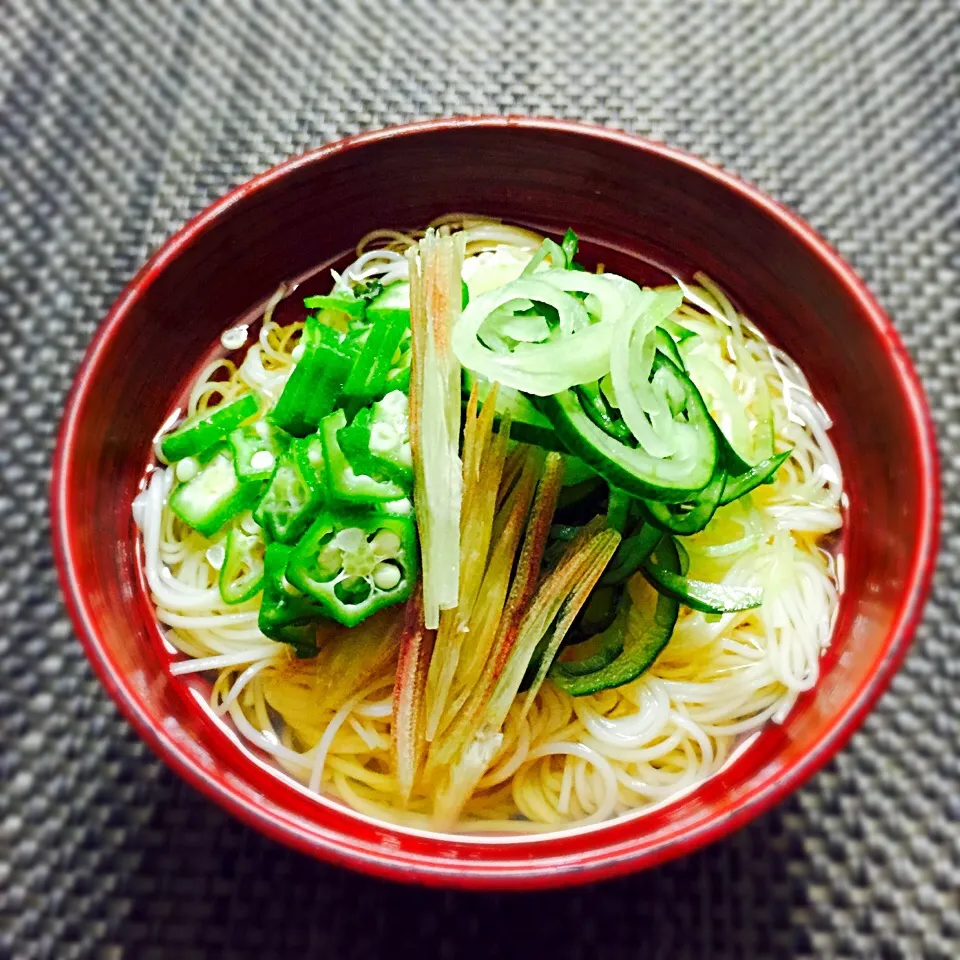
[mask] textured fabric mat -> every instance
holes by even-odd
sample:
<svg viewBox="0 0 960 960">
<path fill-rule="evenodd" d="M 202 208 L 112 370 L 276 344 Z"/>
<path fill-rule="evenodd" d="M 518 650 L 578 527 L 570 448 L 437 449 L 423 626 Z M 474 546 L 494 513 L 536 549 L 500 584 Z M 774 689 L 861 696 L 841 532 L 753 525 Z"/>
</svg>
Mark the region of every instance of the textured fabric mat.
<svg viewBox="0 0 960 960">
<path fill-rule="evenodd" d="M 581 2 L 486 0 L 289 4 L 203 0 L 0 1 L 0 895 L 0 958 L 498 956 L 693 958 L 954 958 L 960 955 L 960 352 L 960 2 Z M 933 601 L 905 666 L 875 712 L 836 761 L 782 806 L 721 844 L 650 873 L 584 890 L 525 896 L 447 894 L 389 885 L 312 862 L 256 835 L 181 783 L 134 737 L 96 681 L 63 613 L 52 564 L 45 501 L 55 428 L 70 379 L 96 325 L 137 266 L 165 236 L 226 189 L 293 153 L 348 133 L 414 118 L 464 112 L 511 112 L 578 117 L 639 132 L 684 147 L 745 176 L 807 217 L 860 271 L 894 318 L 918 365 L 938 421 L 947 500 L 944 553 Z"/>
</svg>

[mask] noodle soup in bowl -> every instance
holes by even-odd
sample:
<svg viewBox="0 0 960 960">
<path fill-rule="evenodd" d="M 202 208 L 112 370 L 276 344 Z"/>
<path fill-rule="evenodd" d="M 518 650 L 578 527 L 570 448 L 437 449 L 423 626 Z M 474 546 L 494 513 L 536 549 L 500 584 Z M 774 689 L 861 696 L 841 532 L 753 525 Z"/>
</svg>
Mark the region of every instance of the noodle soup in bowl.
<svg viewBox="0 0 960 960">
<path fill-rule="evenodd" d="M 803 223 L 744 184 L 686 155 L 622 134 L 559 121 L 483 118 L 431 122 L 357 137 L 294 159 L 242 186 L 190 223 L 148 262 L 112 310 L 81 368 L 61 431 L 52 501 L 60 572 L 77 630 L 105 684 L 145 739 L 192 783 L 260 829 L 309 853 L 367 871 L 443 885 L 522 887 L 581 882 L 654 864 L 699 846 L 753 817 L 813 773 L 851 734 L 903 656 L 928 586 L 936 540 L 937 476 L 929 419 L 913 372 L 891 325 L 849 268 Z M 369 182 L 394 184 L 380 196 Z"/>
</svg>

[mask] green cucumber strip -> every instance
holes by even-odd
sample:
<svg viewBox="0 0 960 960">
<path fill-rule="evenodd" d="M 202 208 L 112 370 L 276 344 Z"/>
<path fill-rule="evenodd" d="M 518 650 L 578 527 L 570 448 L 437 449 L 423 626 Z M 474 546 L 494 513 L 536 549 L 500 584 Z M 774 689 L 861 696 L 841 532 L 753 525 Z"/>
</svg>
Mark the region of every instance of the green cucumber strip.
<svg viewBox="0 0 960 960">
<path fill-rule="evenodd" d="M 603 631 L 584 643 L 596 648 L 595 652 L 583 658 L 561 661 L 563 675 L 572 678 L 595 673 L 614 661 L 623 651 L 630 604 L 625 594 L 614 621 Z M 575 652 L 580 643 L 568 649 Z"/>
<path fill-rule="evenodd" d="M 564 672 L 571 676 L 579 676 L 597 671 L 614 660 L 623 651 L 623 640 L 626 628 L 630 602 L 626 594 L 622 594 L 613 615 L 613 619 L 587 640 L 568 648 L 576 652 L 578 647 L 592 649 L 593 653 L 574 660 L 563 661 Z M 544 637 L 538 644 L 525 673 L 520 690 L 527 690 L 537 675 L 549 644 Z"/>
<path fill-rule="evenodd" d="M 679 602 L 665 593 L 658 593 L 653 614 L 639 629 L 624 630 L 622 648 L 616 657 L 599 668 L 582 674 L 577 673 L 576 661 L 556 661 L 551 665 L 549 677 L 561 688 L 573 696 L 583 696 L 618 687 L 634 680 L 650 667 L 669 642 L 679 613 Z M 674 542 L 670 537 L 662 539 L 655 552 L 656 559 L 666 568 L 678 569 L 678 559 Z M 616 619 L 610 630 L 618 624 Z"/>
<path fill-rule="evenodd" d="M 750 464 L 740 457 L 715 420 L 711 417 L 717 440 L 720 462 L 731 477 L 737 477 L 751 469 Z"/>
<path fill-rule="evenodd" d="M 632 576 L 649 557 L 663 538 L 663 532 L 657 527 L 645 523 L 640 527 L 639 531 L 622 541 L 599 582 L 602 585 L 618 584 Z"/>
<path fill-rule="evenodd" d="M 655 342 L 655 347 L 663 353 L 679 368 L 685 372 L 686 368 L 676 343 L 661 323 L 654 332 Z"/>
<path fill-rule="evenodd" d="M 677 343 L 681 343 L 690 338 L 697 336 L 696 332 L 683 326 L 670 317 L 662 321 L 660 325 Z"/>
<path fill-rule="evenodd" d="M 643 567 L 644 574 L 648 580 L 661 594 L 698 611 L 708 614 L 721 614 L 748 610 L 760 606 L 763 601 L 763 589 L 755 587 L 740 587 L 711 583 L 686 577 L 650 559 Z"/>
<path fill-rule="evenodd" d="M 558 500 L 557 508 L 559 509 L 573 505 L 590 497 L 601 496 L 602 480 L 598 475 L 568 486 L 562 486 Z"/>
<path fill-rule="evenodd" d="M 567 228 L 561 241 L 560 245 L 566 259 L 567 267 L 572 267 L 576 256 L 578 252 L 579 244 L 578 236 L 571 228 Z"/>
<path fill-rule="evenodd" d="M 599 380 L 591 383 L 579 385 L 573 388 L 577 394 L 583 408 L 595 425 L 614 438 L 631 446 L 636 445 L 632 435 L 626 424 L 618 415 L 615 417 L 600 387 Z"/>
<path fill-rule="evenodd" d="M 792 453 L 791 449 L 761 461 L 757 464 L 738 476 L 729 478 L 720 501 L 721 506 L 731 503 L 750 492 L 758 486 L 771 481 L 779 469 Z"/>
<path fill-rule="evenodd" d="M 687 425 L 693 428 L 696 441 L 695 456 L 685 461 L 653 458 L 641 448 L 629 447 L 607 434 L 587 415 L 575 391 L 567 390 L 552 396 L 537 398 L 537 406 L 552 422 L 560 440 L 571 452 L 582 459 L 610 483 L 637 497 L 665 502 L 681 503 L 695 499 L 712 478 L 716 467 L 718 453 L 717 442 L 710 418 L 702 399 L 692 382 L 668 359 L 659 354 L 655 361 L 655 368 L 666 369 L 668 381 L 683 389 L 686 399 Z"/>
<path fill-rule="evenodd" d="M 572 486 L 583 481 L 597 479 L 597 473 L 580 459 L 569 454 L 565 458 L 565 464 L 563 476 L 563 487 Z"/>
<path fill-rule="evenodd" d="M 721 468 L 716 471 L 711 481 L 686 512 L 680 513 L 671 509 L 671 505 L 653 501 L 643 501 L 640 508 L 651 523 L 669 532 L 680 535 L 690 535 L 704 529 L 712 518 L 721 502 L 728 478 L 725 470 Z"/>
<path fill-rule="evenodd" d="M 610 487 L 607 515 L 607 525 L 611 528 L 617 530 L 621 535 L 625 533 L 629 517 L 631 502 L 631 497 L 623 491 L 614 487 Z"/>
</svg>

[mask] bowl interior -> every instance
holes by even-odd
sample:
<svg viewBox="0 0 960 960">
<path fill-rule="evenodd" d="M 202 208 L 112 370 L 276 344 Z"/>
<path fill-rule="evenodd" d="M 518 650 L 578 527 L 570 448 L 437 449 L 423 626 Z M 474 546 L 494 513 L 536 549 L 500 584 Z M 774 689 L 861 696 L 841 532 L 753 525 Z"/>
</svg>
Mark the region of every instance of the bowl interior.
<svg viewBox="0 0 960 960">
<path fill-rule="evenodd" d="M 54 515 L 61 570 L 72 612 L 97 670 L 142 734 L 187 777 L 259 827 L 304 849 L 360 867 L 401 876 L 405 867 L 434 882 L 510 884 L 576 881 L 674 856 L 756 813 L 818 766 L 841 744 L 897 664 L 925 591 L 935 534 L 935 468 L 924 408 L 900 343 L 860 287 L 805 228 L 756 194 L 694 161 L 624 136 L 565 125 L 500 121 L 429 124 L 406 133 L 367 137 L 299 159 L 244 186 L 191 224 L 149 263 L 117 304 L 85 362 L 64 424 L 54 485 Z M 287 280 L 336 259 L 376 226 L 417 226 L 451 210 L 467 210 L 547 229 L 576 229 L 610 266 L 642 280 L 649 261 L 684 277 L 701 268 L 720 284 L 761 328 L 797 360 L 832 417 L 849 500 L 845 538 L 846 584 L 834 637 L 817 688 L 803 696 L 783 727 L 767 727 L 748 751 L 700 789 L 664 808 L 589 831 L 535 841 L 459 840 L 418 836 L 375 824 L 313 798 L 270 772 L 201 711 L 188 687 L 169 678 L 155 642 L 152 612 L 140 585 L 130 507 L 160 421 L 223 329 Z"/>
</svg>

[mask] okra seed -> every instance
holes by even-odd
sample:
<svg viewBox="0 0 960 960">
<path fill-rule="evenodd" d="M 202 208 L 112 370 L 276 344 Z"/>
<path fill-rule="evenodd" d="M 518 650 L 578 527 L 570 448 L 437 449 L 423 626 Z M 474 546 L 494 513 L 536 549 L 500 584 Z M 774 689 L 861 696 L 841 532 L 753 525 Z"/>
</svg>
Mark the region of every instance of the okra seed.
<svg viewBox="0 0 960 960">
<path fill-rule="evenodd" d="M 375 569 L 373 573 L 373 580 L 375 585 L 382 590 L 389 590 L 394 588 L 399 584 L 402 575 L 400 569 L 396 564 L 389 562 L 381 562 Z"/>
<path fill-rule="evenodd" d="M 293 349 L 291 353 L 291 359 L 296 363 L 301 360 L 305 352 L 305 347 L 303 343 L 298 343 Z"/>
<path fill-rule="evenodd" d="M 333 544 L 329 544 L 320 553 L 317 560 L 317 564 L 320 572 L 331 577 L 341 569 L 343 564 L 341 551 Z"/>
<path fill-rule="evenodd" d="M 398 390 L 394 390 L 385 395 L 381 401 L 381 408 L 386 412 L 395 416 L 399 415 L 406 414 L 409 402 L 406 394 Z"/>
<path fill-rule="evenodd" d="M 379 453 L 388 452 L 393 450 L 397 447 L 399 438 L 397 432 L 393 426 L 388 423 L 383 422 L 373 424 L 371 427 L 369 445 L 372 452 Z"/>
<path fill-rule="evenodd" d="M 186 457 L 177 463 L 175 470 L 175 475 L 177 480 L 184 482 L 191 480 L 199 471 L 199 463 L 194 457 Z"/>
<path fill-rule="evenodd" d="M 213 545 L 207 550 L 205 555 L 208 562 L 213 569 L 220 570 L 223 564 L 225 557 L 225 549 L 224 545 L 219 543 Z"/>
<path fill-rule="evenodd" d="M 266 471 L 271 469 L 275 462 L 275 458 L 273 454 L 266 450 L 260 450 L 253 454 L 251 458 L 250 463 L 254 470 L 261 471 Z"/>
<path fill-rule="evenodd" d="M 397 555 L 401 546 L 401 540 L 399 536 L 392 531 L 385 529 L 379 529 L 371 541 L 371 547 L 378 557 L 383 558 L 391 558 Z"/>
<path fill-rule="evenodd" d="M 338 547 L 347 552 L 358 550 L 361 545 L 365 543 L 366 538 L 363 531 L 355 527 L 342 529 L 337 535 L 335 541 Z"/>
</svg>

